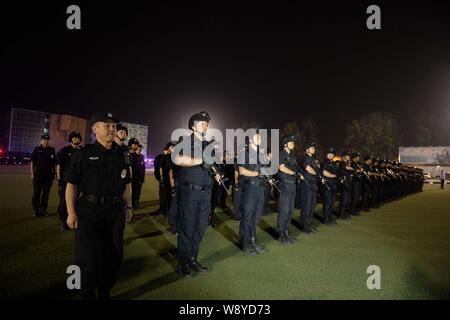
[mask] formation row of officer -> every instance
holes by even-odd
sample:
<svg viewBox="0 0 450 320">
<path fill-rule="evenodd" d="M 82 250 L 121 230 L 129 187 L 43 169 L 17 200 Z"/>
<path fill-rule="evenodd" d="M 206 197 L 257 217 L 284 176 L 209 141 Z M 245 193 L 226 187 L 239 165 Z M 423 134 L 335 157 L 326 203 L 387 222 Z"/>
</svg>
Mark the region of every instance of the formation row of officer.
<svg viewBox="0 0 450 320">
<path fill-rule="evenodd" d="M 298 159 L 293 155 L 297 138 L 288 135 L 282 139 L 278 173 L 275 177 L 269 172 L 270 162 L 270 153 L 266 153 L 260 148 L 261 138 L 257 127 L 254 135 L 241 150 L 245 158 L 245 163 L 213 165 L 206 164 L 202 157 L 179 155 L 171 156 L 176 143 L 189 143 L 192 150 L 198 149 L 200 155 L 209 144 L 204 139 L 210 118 L 205 111 L 191 117 L 188 125 L 193 134 L 181 141 L 168 143 L 163 154 L 155 162 L 157 169 L 155 176 L 160 181 L 161 209 L 167 215 L 172 231 L 177 234 L 179 265 L 177 272 L 183 276 L 190 276 L 193 271 L 205 272 L 208 268 L 197 261 L 200 243 L 208 225 L 211 224 L 214 207 L 218 204 L 225 210 L 228 190 L 231 186 L 233 193 L 233 208 L 234 218 L 240 221 L 239 232 L 243 251 L 251 256 L 265 252 L 265 248 L 258 243 L 256 237 L 256 228 L 268 203 L 270 190 L 274 188 L 278 190 L 278 217 L 277 222 L 278 240 L 284 244 L 293 244 L 297 240 L 288 233 L 295 206 L 301 208 L 300 221 L 300 230 L 306 234 L 313 234 L 319 230 L 312 222 L 318 198 L 321 198 L 323 205 L 323 223 L 327 225 L 336 225 L 333 213 L 334 203 L 339 199 L 338 218 L 347 219 L 352 215 L 359 215 L 361 210 L 368 211 L 398 197 L 411 193 L 421 191 L 423 182 L 421 170 L 390 161 L 377 159 L 367 155 L 361 162 L 359 153 L 343 152 L 339 157 L 333 148 L 329 149 L 323 163 L 315 158 L 316 147 L 313 142 L 304 145 L 304 154 Z M 265 156 L 269 162 L 260 162 Z M 224 158 L 230 157 L 225 153 Z"/>
</svg>

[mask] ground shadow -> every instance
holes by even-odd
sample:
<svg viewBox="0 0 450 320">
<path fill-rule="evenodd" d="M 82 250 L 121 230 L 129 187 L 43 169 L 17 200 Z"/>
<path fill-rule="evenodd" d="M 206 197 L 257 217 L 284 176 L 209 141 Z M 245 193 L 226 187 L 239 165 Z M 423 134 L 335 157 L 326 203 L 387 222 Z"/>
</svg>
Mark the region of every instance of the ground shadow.
<svg viewBox="0 0 450 320">
<path fill-rule="evenodd" d="M 214 230 L 220 233 L 226 239 L 235 245 L 237 248 L 242 249 L 240 241 L 240 236 L 237 234 L 223 222 L 219 216 L 215 215 L 215 222 L 218 222 Z"/>
</svg>

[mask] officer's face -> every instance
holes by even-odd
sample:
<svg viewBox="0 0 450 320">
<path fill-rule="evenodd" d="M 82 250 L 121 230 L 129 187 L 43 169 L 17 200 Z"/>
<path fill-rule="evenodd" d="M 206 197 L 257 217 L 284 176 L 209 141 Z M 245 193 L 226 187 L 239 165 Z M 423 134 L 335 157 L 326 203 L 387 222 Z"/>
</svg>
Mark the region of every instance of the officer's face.
<svg viewBox="0 0 450 320">
<path fill-rule="evenodd" d="M 127 133 L 126 131 L 122 129 L 123 130 L 119 130 L 116 135 L 118 136 L 118 137 L 121 141 L 125 141 L 127 137 Z"/>
<path fill-rule="evenodd" d="M 334 158 L 334 154 L 332 153 L 328 153 L 327 156 L 328 159 L 331 160 Z"/>
<path fill-rule="evenodd" d="M 172 153 L 174 149 L 174 146 L 170 146 L 169 148 L 169 152 Z"/>
<path fill-rule="evenodd" d="M 311 154 L 315 154 L 315 150 L 316 151 L 314 146 L 313 146 L 309 148 L 308 147 L 308 152 Z"/>
<path fill-rule="evenodd" d="M 78 145 L 82 142 L 81 141 L 79 137 L 76 137 L 72 138 L 72 143 L 77 146 Z"/>
<path fill-rule="evenodd" d="M 204 133 L 208 130 L 209 124 L 207 121 L 196 121 L 194 125 L 194 131 L 196 131 L 200 133 Z"/>
<path fill-rule="evenodd" d="M 96 122 L 93 127 L 93 131 L 96 136 L 96 139 L 99 140 L 107 142 L 112 142 L 114 139 L 116 132 L 116 124 L 112 122 Z"/>
<path fill-rule="evenodd" d="M 294 142 L 292 141 L 291 141 L 287 143 L 287 146 L 289 150 L 293 150 L 295 146 Z"/>
<path fill-rule="evenodd" d="M 41 141 L 41 145 L 44 147 L 48 147 L 49 145 L 49 140 L 45 139 L 42 139 Z"/>
<path fill-rule="evenodd" d="M 260 145 L 261 143 L 261 138 L 260 134 L 256 134 L 255 136 L 254 134 L 253 141 L 255 145 Z"/>
<path fill-rule="evenodd" d="M 133 143 L 131 146 L 131 148 L 135 151 L 137 151 L 139 148 L 138 144 Z"/>
</svg>

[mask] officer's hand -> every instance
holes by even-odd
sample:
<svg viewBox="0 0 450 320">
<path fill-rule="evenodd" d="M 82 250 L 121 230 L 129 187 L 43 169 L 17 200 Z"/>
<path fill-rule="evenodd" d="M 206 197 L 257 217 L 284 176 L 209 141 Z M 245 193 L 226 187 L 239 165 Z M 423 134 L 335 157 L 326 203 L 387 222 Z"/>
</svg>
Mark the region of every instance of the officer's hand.
<svg viewBox="0 0 450 320">
<path fill-rule="evenodd" d="M 66 222 L 70 229 L 77 229 L 78 225 L 78 219 L 76 214 L 69 214 L 67 219 Z"/>
<path fill-rule="evenodd" d="M 171 187 L 171 196 L 174 197 L 176 196 L 176 188 L 175 187 Z"/>
<path fill-rule="evenodd" d="M 218 174 L 215 175 L 215 179 L 219 184 L 221 179 L 221 178 L 222 177 Z"/>
<path fill-rule="evenodd" d="M 126 209 L 125 212 L 126 216 L 125 219 L 126 217 L 126 222 L 129 223 L 132 221 L 133 217 L 133 213 L 132 209 Z"/>
</svg>

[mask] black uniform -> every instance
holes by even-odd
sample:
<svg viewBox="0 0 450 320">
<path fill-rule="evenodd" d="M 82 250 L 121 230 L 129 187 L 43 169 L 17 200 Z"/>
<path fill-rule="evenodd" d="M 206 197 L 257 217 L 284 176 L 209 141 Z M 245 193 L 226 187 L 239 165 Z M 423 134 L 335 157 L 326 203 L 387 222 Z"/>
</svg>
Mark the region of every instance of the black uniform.
<svg viewBox="0 0 450 320">
<path fill-rule="evenodd" d="M 338 169 L 338 175 L 342 182 L 340 185 L 340 191 L 339 189 L 340 194 L 339 207 L 339 218 L 344 219 L 349 219 L 348 210 L 348 206 L 350 199 L 351 188 L 352 172 L 354 171 L 347 170 L 346 167 L 351 165 L 345 161 L 340 161 Z"/>
<path fill-rule="evenodd" d="M 60 166 L 60 180 L 58 181 L 59 187 L 59 194 L 60 200 L 59 198 L 58 212 L 60 221 L 65 225 L 67 218 L 67 210 L 65 198 L 65 194 L 67 182 L 67 173 L 71 158 L 76 151 L 77 153 L 78 148 L 74 148 L 72 145 L 68 145 L 59 150 L 56 156 L 56 164 Z"/>
<path fill-rule="evenodd" d="M 33 186 L 32 205 L 35 212 L 36 213 L 46 212 L 48 204 L 48 199 L 55 173 L 56 157 L 54 148 L 49 146 L 45 148 L 41 146 L 37 146 L 33 151 L 31 155 L 31 160 L 33 164 L 34 179 L 33 180 Z"/>
<path fill-rule="evenodd" d="M 264 204 L 265 197 L 266 183 L 263 177 L 260 176 L 252 177 L 241 175 L 239 178 L 239 184 L 243 189 L 242 208 L 239 231 L 244 251 L 250 254 L 262 253 L 264 249 L 256 244 L 256 228 L 260 220 Z M 264 165 L 260 163 L 259 159 L 265 155 L 259 155 L 261 151 L 255 152 L 251 147 L 247 147 L 243 150 L 245 158 L 245 164 L 239 164 L 239 166 L 251 171 L 259 171 Z"/>
<path fill-rule="evenodd" d="M 283 240 L 284 236 L 288 233 L 288 229 L 294 209 L 297 185 L 297 179 L 296 174 L 291 175 L 278 171 L 279 184 L 280 192 L 278 200 L 278 211 L 277 230 Z M 297 162 L 293 154 L 288 152 L 283 148 L 280 153 L 279 164 L 284 164 L 288 169 L 293 170 L 297 168 Z"/>
<path fill-rule="evenodd" d="M 359 211 L 360 209 L 360 202 L 362 191 L 362 187 L 363 179 L 364 179 L 361 173 L 356 171 L 361 168 L 359 164 L 356 160 L 352 160 L 350 165 L 355 171 L 355 172 L 352 177 L 351 188 L 350 211 L 351 215 L 360 215 Z"/>
<path fill-rule="evenodd" d="M 338 178 L 331 178 L 325 177 L 327 184 L 329 188 L 322 188 L 323 213 L 324 217 L 324 223 L 329 224 L 333 223 L 332 212 L 335 201 L 338 188 Z M 335 161 L 327 159 L 322 163 L 322 171 L 326 171 L 334 175 L 338 175 L 338 167 Z"/>
<path fill-rule="evenodd" d="M 302 173 L 304 177 L 304 181 L 301 183 L 300 191 L 301 189 L 301 210 L 300 223 L 302 230 L 306 233 L 311 233 L 312 231 L 311 222 L 315 209 L 317 201 L 317 191 L 318 177 L 316 173 L 316 175 L 312 175 L 305 170 L 308 165 L 314 169 L 317 174 L 319 170 L 316 160 L 312 157 L 305 153 L 301 160 L 300 164 L 302 169 Z"/>
<path fill-rule="evenodd" d="M 141 192 L 142 181 L 140 164 L 141 160 L 141 159 L 140 155 L 135 152 L 130 152 L 131 168 L 132 175 L 131 184 L 132 197 L 133 201 L 133 206 L 134 208 L 138 208 L 138 203 L 139 195 Z"/>
<path fill-rule="evenodd" d="M 98 290 L 99 296 L 103 292 L 109 292 L 116 282 L 116 274 L 123 258 L 123 236 L 125 225 L 125 202 L 123 197 L 126 185 L 131 182 L 131 178 L 129 158 L 122 148 L 115 143 L 112 144 L 112 148 L 108 150 L 102 146 L 98 141 L 93 144 L 87 146 L 73 155 L 67 174 L 67 182 L 78 186 L 79 195 L 76 205 L 76 210 L 78 217 L 78 227 L 75 234 L 75 264 L 81 268 L 81 285 L 85 298 L 95 298 L 95 291 Z"/>
<path fill-rule="evenodd" d="M 165 154 L 161 154 L 156 157 L 155 162 L 157 164 L 155 167 L 155 176 L 159 183 L 159 191 L 160 211 L 164 216 L 168 215 L 171 199 L 171 190 L 169 180 L 170 180 L 169 176 L 169 172 L 171 168 L 171 156 L 170 152 Z"/>
<path fill-rule="evenodd" d="M 242 207 L 243 189 L 239 182 L 239 177 L 237 183 L 235 183 L 235 178 L 233 177 L 234 184 L 233 189 L 232 195 L 233 197 L 233 216 L 235 220 L 239 220 L 241 219 L 242 211 Z M 235 163 L 233 166 L 234 172 L 238 173 L 239 172 L 237 163 L 237 159 L 235 157 Z"/>
<path fill-rule="evenodd" d="M 174 182 L 174 186 L 170 188 L 171 193 L 170 194 L 170 200 L 169 205 L 170 203 L 168 214 L 168 220 L 171 230 L 174 234 L 178 233 L 179 227 L 178 228 L 179 222 L 179 210 L 178 201 L 179 183 L 178 179 L 179 171 L 179 167 L 173 163 L 171 157 L 169 157 L 169 172 L 171 171 L 173 176 Z"/>
<path fill-rule="evenodd" d="M 209 217 L 211 210 L 211 192 L 213 183 L 210 174 L 202 165 L 190 167 L 179 167 L 178 172 L 179 191 L 178 194 L 179 230 L 177 241 L 178 256 L 181 266 L 197 261 L 200 243 L 207 229 Z M 193 134 L 180 143 L 186 144 L 190 143 L 192 155 L 203 153 L 202 141 Z"/>
<path fill-rule="evenodd" d="M 362 183 L 362 210 L 365 211 L 369 211 L 372 193 L 372 184 L 373 186 L 372 178 L 368 175 L 371 171 L 371 167 L 368 163 L 364 162 L 362 165 L 362 167 L 367 176 L 365 174 Z"/>
</svg>

